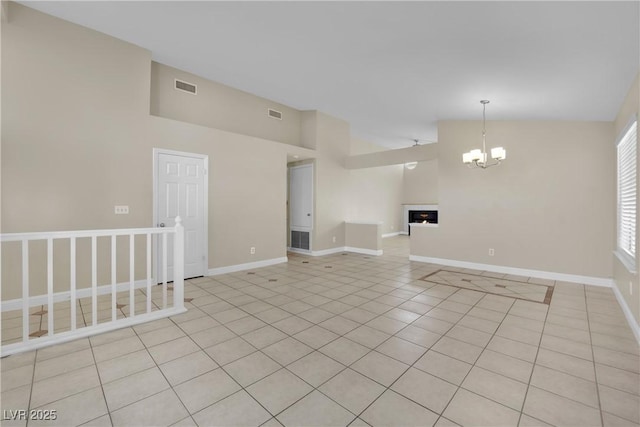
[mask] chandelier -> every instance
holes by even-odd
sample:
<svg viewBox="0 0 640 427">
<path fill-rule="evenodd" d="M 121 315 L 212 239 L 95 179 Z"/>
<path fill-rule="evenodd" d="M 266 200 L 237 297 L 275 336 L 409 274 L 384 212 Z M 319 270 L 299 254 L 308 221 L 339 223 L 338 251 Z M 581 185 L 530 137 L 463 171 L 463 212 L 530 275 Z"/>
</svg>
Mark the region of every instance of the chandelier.
<svg viewBox="0 0 640 427">
<path fill-rule="evenodd" d="M 480 168 L 485 169 L 489 167 L 497 165 L 506 158 L 506 150 L 502 147 L 496 147 L 491 149 L 491 159 L 494 161 L 488 161 L 488 154 L 486 150 L 486 120 L 485 115 L 486 105 L 491 101 L 485 100 L 481 100 L 480 102 L 483 106 L 483 112 L 482 149 L 475 149 L 463 154 L 463 162 L 468 165 L 469 168 Z"/>
</svg>

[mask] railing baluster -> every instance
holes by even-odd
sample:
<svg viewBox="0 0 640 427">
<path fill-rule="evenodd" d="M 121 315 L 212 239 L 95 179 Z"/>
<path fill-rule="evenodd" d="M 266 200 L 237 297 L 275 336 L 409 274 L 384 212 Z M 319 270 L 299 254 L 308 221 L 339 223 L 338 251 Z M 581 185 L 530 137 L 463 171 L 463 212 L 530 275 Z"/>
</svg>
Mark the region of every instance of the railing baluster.
<svg viewBox="0 0 640 427">
<path fill-rule="evenodd" d="M 77 324 L 77 317 L 76 308 L 77 304 L 76 295 L 76 238 L 71 236 L 70 241 L 70 303 L 71 329 L 72 331 L 76 330 Z"/>
<path fill-rule="evenodd" d="M 47 300 L 48 310 L 47 316 L 48 322 L 48 336 L 52 336 L 54 331 L 53 300 L 53 239 L 49 238 L 47 241 L 47 286 L 48 296 Z"/>
<path fill-rule="evenodd" d="M 23 342 L 27 342 L 29 339 L 29 327 L 30 329 L 29 320 L 29 244 L 27 239 L 23 239 L 22 242 L 22 301 L 23 333 Z"/>
<path fill-rule="evenodd" d="M 92 284 L 91 282 L 92 290 L 92 295 L 91 293 L 92 301 L 92 324 L 93 326 L 97 325 L 97 313 L 98 309 L 97 304 L 97 238 L 95 235 L 91 237 L 92 251 Z"/>
<path fill-rule="evenodd" d="M 152 290 L 151 285 L 152 287 L 151 268 L 151 244 L 152 240 L 151 237 L 151 233 L 147 233 L 146 252 L 147 258 L 146 256 L 147 266 L 147 307 L 146 312 L 149 313 L 151 312 L 151 300 L 152 300 L 151 296 Z"/>
<path fill-rule="evenodd" d="M 135 263 L 135 252 L 134 234 L 129 234 L 129 251 L 130 261 L 129 265 L 130 269 L 129 273 L 129 302 L 130 308 L 129 306 L 130 317 L 133 317 L 135 314 L 134 299 L 134 291 L 135 283 L 134 285 Z"/>
<path fill-rule="evenodd" d="M 173 287 L 173 308 L 184 308 L 184 228 L 181 223 L 181 219 L 178 215 L 176 219 L 174 238 Z"/>
<path fill-rule="evenodd" d="M 112 234 L 111 239 L 111 291 L 112 297 L 111 301 L 112 315 L 112 321 L 115 321 L 117 318 L 117 286 L 116 282 L 117 280 L 116 268 L 117 264 L 116 257 L 116 236 Z"/>
<path fill-rule="evenodd" d="M 168 256 L 167 252 L 167 233 L 163 231 L 162 236 L 162 252 L 163 260 L 162 264 L 163 276 L 163 304 L 162 308 L 165 309 L 167 308 L 167 279 L 168 273 L 167 260 Z"/>
</svg>

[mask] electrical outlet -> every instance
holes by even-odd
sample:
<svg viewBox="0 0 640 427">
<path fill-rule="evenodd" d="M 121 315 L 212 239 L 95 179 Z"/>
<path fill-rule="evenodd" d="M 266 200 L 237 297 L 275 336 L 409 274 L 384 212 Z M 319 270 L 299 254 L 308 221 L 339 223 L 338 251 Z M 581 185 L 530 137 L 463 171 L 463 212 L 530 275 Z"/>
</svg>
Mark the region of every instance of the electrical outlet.
<svg viewBox="0 0 640 427">
<path fill-rule="evenodd" d="M 116 205 L 115 208 L 115 214 L 129 214 L 129 207 L 125 205 Z"/>
<path fill-rule="evenodd" d="M 333 236 L 332 240 L 334 244 L 335 242 L 336 244 L 336 236 Z"/>
<path fill-rule="evenodd" d="M 494 248 L 489 248 L 488 254 L 490 255 L 488 256 L 494 256 L 495 253 Z"/>
<path fill-rule="evenodd" d="M 256 253 L 256 249 L 255 247 L 251 247 L 250 250 L 250 254 L 252 254 L 252 255 Z"/>
</svg>

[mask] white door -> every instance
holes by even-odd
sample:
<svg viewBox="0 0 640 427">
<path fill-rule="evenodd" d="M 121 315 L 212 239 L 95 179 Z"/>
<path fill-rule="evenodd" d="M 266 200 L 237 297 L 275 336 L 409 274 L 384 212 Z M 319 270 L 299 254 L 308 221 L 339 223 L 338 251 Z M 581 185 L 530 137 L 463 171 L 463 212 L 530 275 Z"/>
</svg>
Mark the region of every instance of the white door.
<svg viewBox="0 0 640 427">
<path fill-rule="evenodd" d="M 289 192 L 290 244 L 290 248 L 305 250 L 311 250 L 311 233 L 313 226 L 313 164 L 307 164 L 309 165 L 296 166 L 289 168 Z"/>
<path fill-rule="evenodd" d="M 155 182 L 156 188 L 155 213 L 157 226 L 175 227 L 175 217 L 180 215 L 184 228 L 185 252 L 185 264 L 184 268 L 185 278 L 191 278 L 205 275 L 207 270 L 207 222 L 206 213 L 207 193 L 206 189 L 208 156 L 162 150 L 155 150 L 154 155 L 156 170 Z M 162 282 L 162 241 L 158 238 L 157 265 L 157 281 Z M 167 264 L 168 276 L 167 280 L 173 280 L 173 259 L 172 242 L 168 246 Z"/>
</svg>

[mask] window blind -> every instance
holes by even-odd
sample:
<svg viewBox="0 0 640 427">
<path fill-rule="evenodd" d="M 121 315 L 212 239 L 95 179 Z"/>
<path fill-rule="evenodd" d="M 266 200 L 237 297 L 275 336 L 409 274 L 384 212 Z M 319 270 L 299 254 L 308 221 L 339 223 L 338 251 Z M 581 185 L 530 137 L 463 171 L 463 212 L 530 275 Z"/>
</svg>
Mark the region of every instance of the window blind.
<svg viewBox="0 0 640 427">
<path fill-rule="evenodd" d="M 637 121 L 632 124 L 628 130 L 618 143 L 617 150 L 618 216 L 618 248 L 628 255 L 635 261 L 636 247 L 637 189 Z"/>
</svg>

